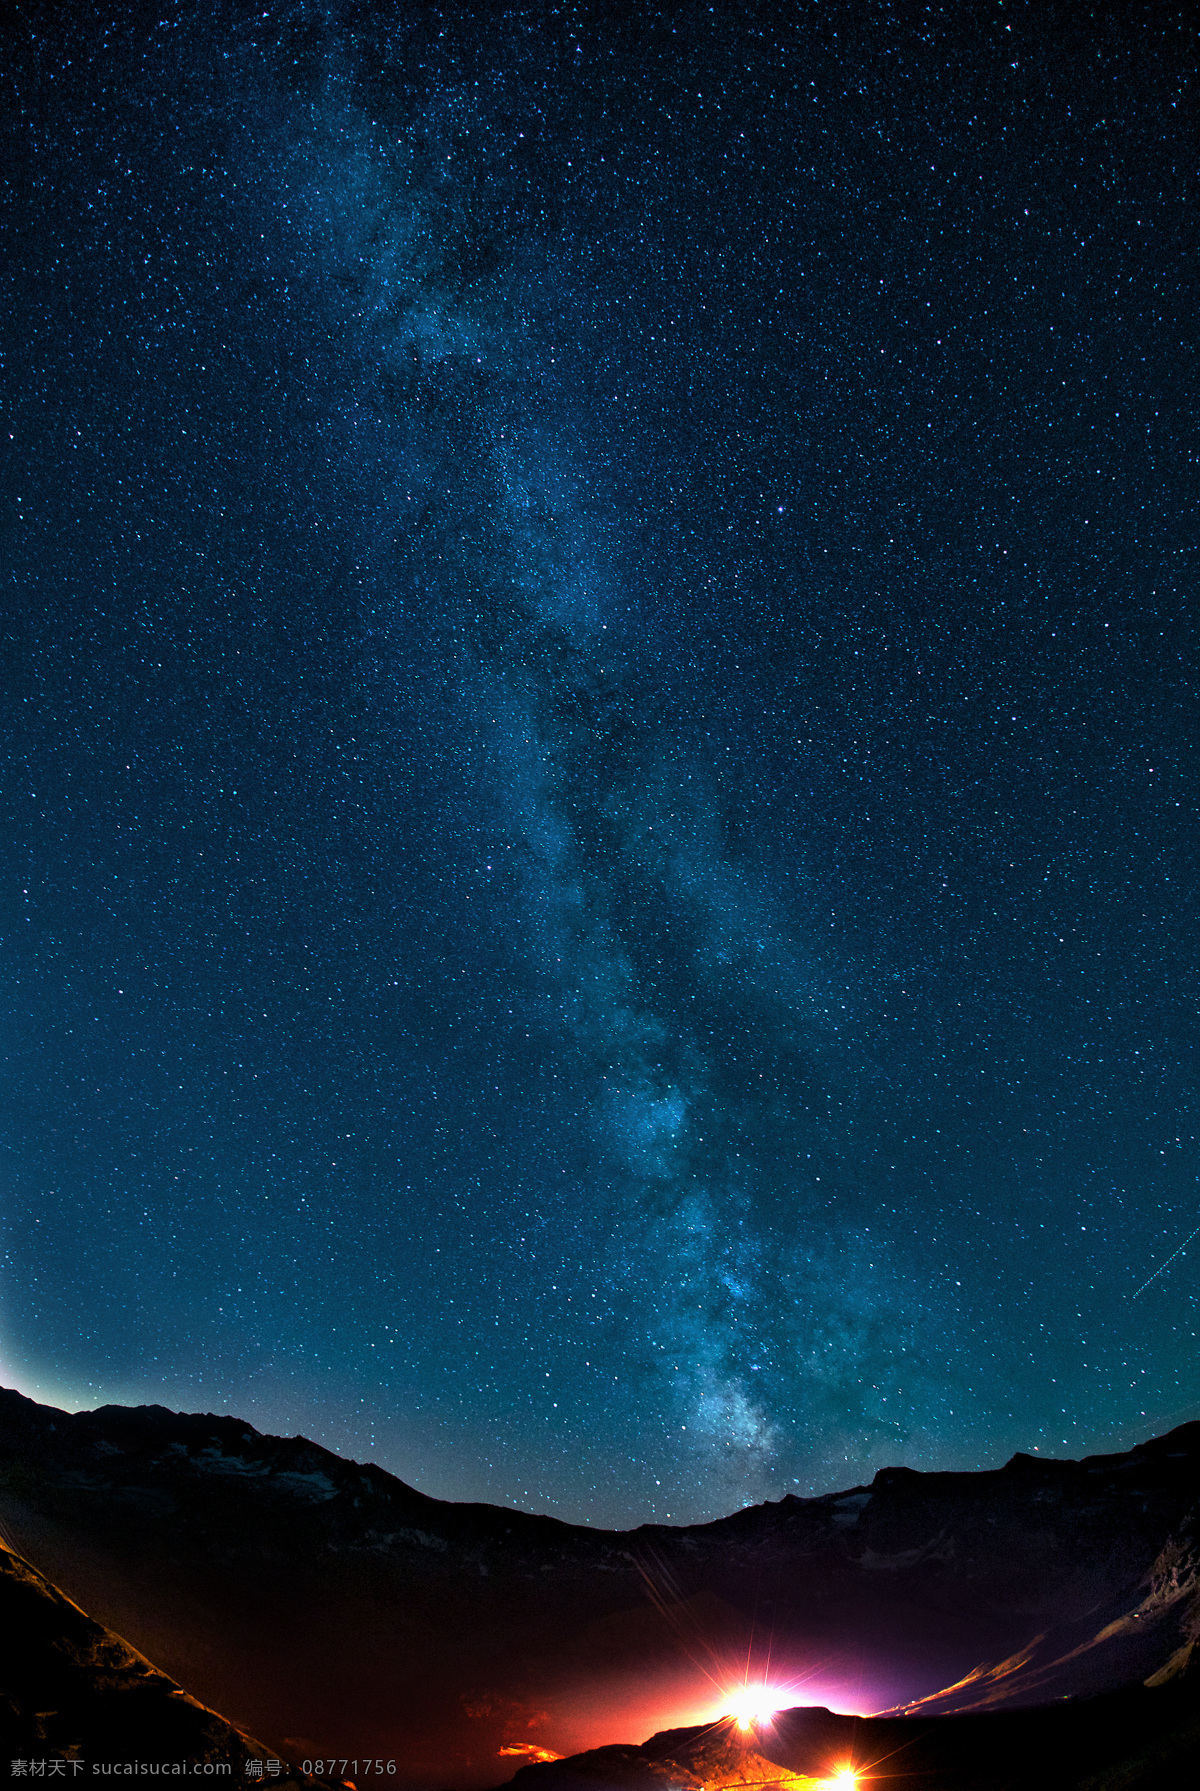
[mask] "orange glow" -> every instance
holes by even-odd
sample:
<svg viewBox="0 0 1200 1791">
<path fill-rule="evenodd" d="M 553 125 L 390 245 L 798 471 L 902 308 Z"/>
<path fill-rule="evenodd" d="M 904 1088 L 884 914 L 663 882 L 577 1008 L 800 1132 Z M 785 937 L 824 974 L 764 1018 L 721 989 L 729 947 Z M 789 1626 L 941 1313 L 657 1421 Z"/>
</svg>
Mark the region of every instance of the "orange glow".
<svg viewBox="0 0 1200 1791">
<path fill-rule="evenodd" d="M 728 1713 L 743 1732 L 759 1724 L 769 1722 L 781 1706 L 776 1695 L 766 1686 L 747 1686 L 735 1693 L 731 1702 Z"/>
<path fill-rule="evenodd" d="M 859 1776 L 853 1767 L 846 1765 L 836 1770 L 832 1776 L 815 1782 L 815 1791 L 853 1791 L 859 1784 Z"/>
</svg>

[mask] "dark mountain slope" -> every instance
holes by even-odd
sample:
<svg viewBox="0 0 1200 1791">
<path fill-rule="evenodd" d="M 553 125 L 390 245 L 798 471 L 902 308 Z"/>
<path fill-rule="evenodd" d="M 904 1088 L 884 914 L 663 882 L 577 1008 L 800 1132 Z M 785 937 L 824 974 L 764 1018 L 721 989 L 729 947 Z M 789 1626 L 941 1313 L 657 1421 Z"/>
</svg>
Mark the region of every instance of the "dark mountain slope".
<svg viewBox="0 0 1200 1791">
<path fill-rule="evenodd" d="M 0 1542 L 0 1745 L 4 1759 L 43 1762 L 53 1758 L 98 1762 L 155 1760 L 229 1763 L 231 1776 L 245 1782 L 247 1761 L 268 1761 L 269 1750 L 190 1696 L 117 1635 L 91 1619 L 32 1566 Z M 273 1781 L 295 1780 L 298 1775 L 285 1768 Z"/>
</svg>

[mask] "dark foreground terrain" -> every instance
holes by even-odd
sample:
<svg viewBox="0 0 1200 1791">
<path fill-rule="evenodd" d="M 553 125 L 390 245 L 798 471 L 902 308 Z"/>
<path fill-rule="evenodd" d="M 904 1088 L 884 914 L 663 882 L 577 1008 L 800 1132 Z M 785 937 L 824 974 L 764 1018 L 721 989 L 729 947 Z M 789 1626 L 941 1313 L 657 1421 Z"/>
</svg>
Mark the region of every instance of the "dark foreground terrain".
<svg viewBox="0 0 1200 1791">
<path fill-rule="evenodd" d="M 906 1750 L 906 1785 L 929 1750 L 971 1731 L 939 1719 L 970 1714 L 987 1738 L 971 1772 L 1003 1771 L 1007 1735 L 1033 1784 L 1035 1747 L 1057 1747 L 1046 1724 L 1100 1786 L 1119 1758 L 1194 1747 L 1195 1676 L 1189 1665 L 1200 1626 L 1200 1423 L 1127 1453 L 1072 1463 L 1016 1457 L 1002 1469 L 976 1475 L 884 1470 L 869 1485 L 819 1499 L 786 1498 L 707 1525 L 610 1533 L 481 1505 L 455 1505 L 427 1498 L 376 1467 L 343 1461 L 305 1440 L 262 1437 L 244 1422 L 128 1407 L 72 1415 L 0 1391 L 0 1516 L 17 1547 L 98 1621 L 260 1744 L 292 1759 L 346 1757 L 396 1761 L 390 1784 L 422 1791 L 492 1785 L 538 1754 L 574 1755 L 722 1707 L 723 1689 L 767 1664 L 782 1702 L 888 1711 Z M 528 1769 L 530 1786 L 751 1783 L 679 1759 L 660 1771 L 645 1749 L 624 1752 L 657 1777 L 623 1780 L 608 1756 Z M 869 1757 L 894 1758 L 890 1734 L 877 1724 L 810 1712 L 803 1719 L 857 1725 Z M 963 1761 L 922 1769 L 947 1786 L 1009 1783 L 965 1777 Z M 672 1748 L 710 1747 L 729 1730 L 681 1731 Z M 759 1737 L 765 1751 L 792 1735 L 799 1716 Z M 811 1766 L 773 1763 L 794 1784 Z"/>
<path fill-rule="evenodd" d="M 640 1746 L 609 1746 L 551 1764 L 524 1767 L 512 1782 L 512 1791 L 705 1791 L 755 1786 L 765 1791 L 800 1791 L 832 1782 L 849 1766 L 862 1790 L 891 1791 L 1165 1791 L 1200 1784 L 1200 1687 L 1186 1679 L 1168 1691 L 1136 1688 L 1102 1698 L 997 1714 L 935 1718 L 841 1716 L 820 1708 L 788 1710 L 750 1735 L 730 1723 L 663 1732 Z"/>
<path fill-rule="evenodd" d="M 1197 1782 L 1200 1759 L 1200 1699 L 1194 1670 L 1184 1669 L 1165 1686 L 1131 1688 L 1101 1697 L 1008 1712 L 942 1717 L 852 1717 L 817 1708 L 787 1710 L 744 1731 L 729 1720 L 663 1732 L 641 1745 L 616 1744 L 517 1771 L 512 1791 L 769 1791 L 814 1791 L 852 1768 L 858 1785 L 912 1791 L 1145 1791 Z M 58 1760 L 81 1776 L 153 1765 L 162 1773 L 220 1773 L 233 1782 L 315 1783 L 309 1776 L 200 1704 L 115 1635 L 90 1619 L 29 1564 L 0 1544 L 0 1746 L 14 1776 L 49 1776 Z M 359 1761 L 341 1767 L 322 1762 L 321 1771 L 366 1776 Z"/>
</svg>

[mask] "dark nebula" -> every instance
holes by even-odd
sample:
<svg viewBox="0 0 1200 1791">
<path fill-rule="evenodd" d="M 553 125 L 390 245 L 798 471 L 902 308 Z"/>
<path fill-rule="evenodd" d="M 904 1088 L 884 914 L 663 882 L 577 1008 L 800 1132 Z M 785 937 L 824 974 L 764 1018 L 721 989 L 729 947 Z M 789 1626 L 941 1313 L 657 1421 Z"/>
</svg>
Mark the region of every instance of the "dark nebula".
<svg viewBox="0 0 1200 1791">
<path fill-rule="evenodd" d="M 24 0 L 4 24 L 3 390 L 3 1380 L 61 1405 L 154 1402 L 304 1433 L 443 1497 L 488 1499 L 612 1525 L 714 1516 L 746 1502 L 866 1481 L 884 1463 L 956 1469 L 1126 1445 L 1197 1412 L 1196 1095 L 1196 32 L 1186 8 L 858 4 L 495 7 L 265 4 L 70 9 Z"/>
</svg>

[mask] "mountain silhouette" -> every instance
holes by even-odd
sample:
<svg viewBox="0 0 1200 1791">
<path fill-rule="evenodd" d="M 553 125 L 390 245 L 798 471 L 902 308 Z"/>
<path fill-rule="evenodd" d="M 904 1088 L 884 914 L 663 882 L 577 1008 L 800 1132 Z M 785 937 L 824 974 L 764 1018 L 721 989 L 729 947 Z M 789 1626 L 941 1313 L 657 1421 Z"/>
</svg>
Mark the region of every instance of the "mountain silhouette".
<svg viewBox="0 0 1200 1791">
<path fill-rule="evenodd" d="M 238 1419 L 115 1406 L 70 1415 L 0 1389 L 0 1518 L 16 1547 L 63 1591 L 205 1705 L 291 1760 L 382 1760 L 393 1785 L 424 1791 L 492 1786 L 515 1768 L 549 1791 L 567 1767 L 547 1756 L 590 1756 L 598 1745 L 627 1747 L 677 1712 L 717 1713 L 745 1676 L 769 1677 L 781 1706 L 838 1704 L 926 1728 L 947 1720 L 1011 1720 L 1032 1707 L 1118 1696 L 1118 1723 L 1177 1732 L 1200 1622 L 1196 1521 L 1200 1502 L 1200 1424 L 1188 1424 L 1125 1453 L 1062 1462 L 1019 1455 L 994 1472 L 929 1474 L 894 1467 L 843 1493 L 754 1506 L 712 1523 L 610 1532 L 500 1508 L 432 1499 L 378 1468 L 343 1460 L 306 1439 L 268 1437 Z"/>
</svg>

